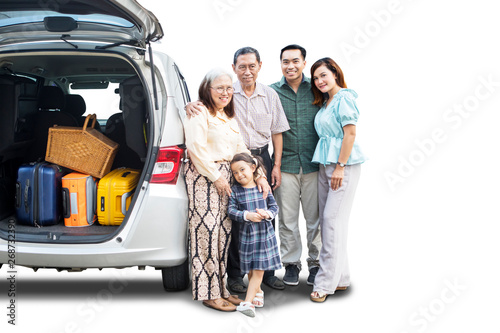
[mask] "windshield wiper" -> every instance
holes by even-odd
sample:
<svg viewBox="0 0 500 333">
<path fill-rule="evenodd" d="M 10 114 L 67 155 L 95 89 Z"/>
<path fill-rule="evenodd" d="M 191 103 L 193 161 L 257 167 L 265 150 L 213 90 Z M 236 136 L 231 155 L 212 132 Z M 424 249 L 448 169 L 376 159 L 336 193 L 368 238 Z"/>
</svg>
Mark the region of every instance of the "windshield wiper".
<svg viewBox="0 0 500 333">
<path fill-rule="evenodd" d="M 71 37 L 70 35 L 66 34 L 65 34 L 61 36 L 60 39 L 72 46 L 76 49 L 78 49 L 78 46 L 72 43 L 65 39 L 66 38 Z"/>
</svg>

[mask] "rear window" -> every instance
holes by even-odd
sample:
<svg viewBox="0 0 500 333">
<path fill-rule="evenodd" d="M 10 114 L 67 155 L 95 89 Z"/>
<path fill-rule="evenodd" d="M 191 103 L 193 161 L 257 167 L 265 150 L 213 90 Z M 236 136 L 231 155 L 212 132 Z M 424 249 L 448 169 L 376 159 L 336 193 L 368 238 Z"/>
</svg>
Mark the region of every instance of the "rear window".
<svg viewBox="0 0 500 333">
<path fill-rule="evenodd" d="M 70 16 L 78 22 L 95 23 L 127 28 L 132 28 L 134 24 L 122 18 L 114 16 L 102 14 L 72 15 L 63 14 L 53 11 L 8 11 L 4 12 L 0 12 L 0 27 L 4 27 L 21 24 L 43 22 L 45 17 L 50 16 Z"/>
<path fill-rule="evenodd" d="M 96 114 L 98 120 L 100 120 L 101 125 L 105 124 L 105 120 L 115 113 L 121 112 L 119 107 L 120 103 L 120 96 L 114 92 L 119 88 L 119 83 L 110 83 L 107 89 L 70 89 L 70 94 L 78 94 L 82 96 L 86 104 L 86 111 L 84 115 L 85 117 L 89 114 Z"/>
</svg>

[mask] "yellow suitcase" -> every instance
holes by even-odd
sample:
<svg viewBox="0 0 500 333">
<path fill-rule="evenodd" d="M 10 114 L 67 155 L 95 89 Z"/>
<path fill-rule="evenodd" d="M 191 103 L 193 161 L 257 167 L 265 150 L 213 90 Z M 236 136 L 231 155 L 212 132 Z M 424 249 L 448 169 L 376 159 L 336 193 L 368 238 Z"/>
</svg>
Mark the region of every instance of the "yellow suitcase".
<svg viewBox="0 0 500 333">
<path fill-rule="evenodd" d="M 120 225 L 122 222 L 130 205 L 134 192 L 140 177 L 140 171 L 128 168 L 119 168 L 112 171 L 106 175 L 99 181 L 97 193 L 97 216 L 98 222 L 102 225 Z"/>
</svg>

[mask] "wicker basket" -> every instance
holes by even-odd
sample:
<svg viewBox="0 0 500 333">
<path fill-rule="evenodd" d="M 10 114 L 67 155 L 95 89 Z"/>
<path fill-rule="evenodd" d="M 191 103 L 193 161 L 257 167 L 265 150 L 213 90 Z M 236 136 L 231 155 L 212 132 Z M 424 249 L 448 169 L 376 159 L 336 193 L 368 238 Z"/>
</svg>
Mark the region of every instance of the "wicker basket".
<svg viewBox="0 0 500 333">
<path fill-rule="evenodd" d="M 96 114 L 87 115 L 83 128 L 56 126 L 49 128 L 46 156 L 46 161 L 66 167 L 70 169 L 91 175 L 100 179 L 109 172 L 118 149 L 119 145 L 105 136 L 94 128 L 96 121 Z M 88 124 L 91 119 L 93 120 L 91 127 L 87 128 Z"/>
</svg>

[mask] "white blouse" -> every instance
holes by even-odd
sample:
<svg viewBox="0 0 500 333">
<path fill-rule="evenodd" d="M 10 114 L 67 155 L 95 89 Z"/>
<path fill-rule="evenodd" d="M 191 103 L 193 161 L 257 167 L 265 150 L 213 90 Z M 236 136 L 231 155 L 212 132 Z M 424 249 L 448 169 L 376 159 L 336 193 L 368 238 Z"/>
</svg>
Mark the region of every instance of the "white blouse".
<svg viewBox="0 0 500 333">
<path fill-rule="evenodd" d="M 185 117 L 184 122 L 184 127 L 186 139 L 186 144 L 190 158 L 199 173 L 208 178 L 213 182 L 217 180 L 221 175 L 215 162 L 222 161 L 231 161 L 235 154 L 245 152 L 250 154 L 242 138 L 238 124 L 234 117 L 230 120 L 224 112 L 219 112 L 213 117 L 205 106 L 200 114 L 193 117 Z"/>
</svg>

